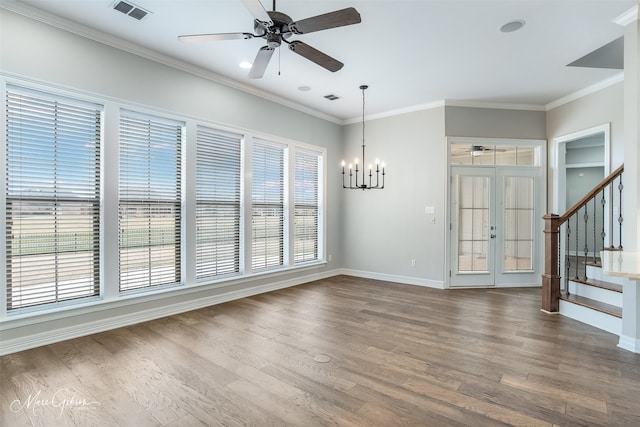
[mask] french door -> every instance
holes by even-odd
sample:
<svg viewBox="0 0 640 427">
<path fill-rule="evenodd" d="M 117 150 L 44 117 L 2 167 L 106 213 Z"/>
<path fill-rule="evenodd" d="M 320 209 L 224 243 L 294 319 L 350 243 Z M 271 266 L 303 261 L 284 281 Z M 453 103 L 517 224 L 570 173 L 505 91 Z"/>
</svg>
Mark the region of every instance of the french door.
<svg viewBox="0 0 640 427">
<path fill-rule="evenodd" d="M 461 287 L 527 286 L 538 284 L 540 280 L 539 254 L 542 225 L 540 204 L 541 180 L 539 168 L 505 167 L 461 167 L 452 167 L 450 247 L 451 251 L 450 287 Z"/>
</svg>

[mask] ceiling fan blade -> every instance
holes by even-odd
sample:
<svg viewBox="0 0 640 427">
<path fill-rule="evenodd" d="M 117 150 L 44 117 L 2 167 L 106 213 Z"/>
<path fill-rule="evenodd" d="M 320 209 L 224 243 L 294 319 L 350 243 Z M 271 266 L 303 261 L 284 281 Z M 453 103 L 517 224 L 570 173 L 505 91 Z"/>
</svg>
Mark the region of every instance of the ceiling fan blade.
<svg viewBox="0 0 640 427">
<path fill-rule="evenodd" d="M 256 56 L 251 69 L 248 76 L 251 79 L 257 79 L 262 78 L 264 74 L 272 56 L 275 49 L 271 47 L 267 46 L 263 46 L 258 52 Z"/>
<path fill-rule="evenodd" d="M 269 15 L 259 0 L 241 0 L 246 9 L 250 12 L 253 17 L 264 24 L 267 28 L 273 25 L 273 21 L 271 19 Z"/>
<path fill-rule="evenodd" d="M 244 39 L 248 39 L 253 38 L 253 34 L 249 33 L 215 33 L 213 34 L 206 34 L 184 35 L 178 36 L 178 40 L 185 42 L 217 41 L 222 40 Z"/>
<path fill-rule="evenodd" d="M 307 59 L 319 65 L 332 72 L 336 72 L 342 68 L 344 64 L 320 51 L 301 41 L 294 41 L 289 44 L 289 49 Z"/>
<path fill-rule="evenodd" d="M 296 34 L 305 34 L 317 31 L 344 26 L 360 23 L 361 19 L 360 15 L 355 8 L 352 7 L 308 18 L 289 24 L 289 29 Z"/>
</svg>

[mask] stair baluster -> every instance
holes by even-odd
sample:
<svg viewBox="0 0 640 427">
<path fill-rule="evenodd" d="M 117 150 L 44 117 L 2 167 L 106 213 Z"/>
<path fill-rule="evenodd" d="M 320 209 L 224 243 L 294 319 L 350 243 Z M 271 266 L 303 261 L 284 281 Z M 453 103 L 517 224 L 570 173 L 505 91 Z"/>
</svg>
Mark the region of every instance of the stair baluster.
<svg viewBox="0 0 640 427">
<path fill-rule="evenodd" d="M 586 265 L 586 264 L 588 257 L 588 222 L 589 218 L 588 211 L 588 202 L 585 206 L 583 218 L 584 220 L 584 260 L 585 260 L 583 264 L 584 266 L 584 276 L 583 276 L 585 281 L 587 280 Z"/>
<path fill-rule="evenodd" d="M 575 274 L 574 278 L 579 281 L 579 263 L 580 265 L 579 258 L 579 219 L 577 214 L 575 218 L 576 222 L 575 223 L 576 227 L 575 246 Z"/>
<path fill-rule="evenodd" d="M 594 246 L 593 251 L 593 263 L 595 264 L 598 262 L 596 254 L 598 253 L 597 236 L 596 228 L 597 226 L 597 204 L 595 198 L 593 201 L 593 242 Z"/>
<path fill-rule="evenodd" d="M 567 241 L 565 253 L 566 252 L 565 258 L 566 260 L 566 273 L 564 283 L 565 283 L 564 290 L 568 295 L 569 291 L 569 280 L 571 265 L 571 260 L 569 248 L 569 244 L 571 236 L 571 228 L 569 220 L 567 223 L 567 238 L 566 243 Z"/>
<path fill-rule="evenodd" d="M 602 194 L 601 202 L 602 210 L 602 230 L 601 234 L 602 244 L 601 246 L 604 250 L 605 246 L 605 240 L 606 236 L 605 227 L 605 214 L 606 206 L 605 189 L 603 189 Z"/>
<path fill-rule="evenodd" d="M 618 249 L 622 250 L 623 249 L 622 240 L 622 228 L 623 224 L 622 203 L 622 194 L 624 186 L 623 185 L 622 179 L 622 175 L 620 175 L 619 180 L 618 191 L 619 189 L 619 215 L 618 219 L 619 227 L 619 244 Z"/>
</svg>

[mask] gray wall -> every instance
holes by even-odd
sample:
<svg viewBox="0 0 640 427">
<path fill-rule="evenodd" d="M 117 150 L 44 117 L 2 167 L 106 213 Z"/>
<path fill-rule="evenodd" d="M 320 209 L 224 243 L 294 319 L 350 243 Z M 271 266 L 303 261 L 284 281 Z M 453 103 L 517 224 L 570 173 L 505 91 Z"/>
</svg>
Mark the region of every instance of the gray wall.
<svg viewBox="0 0 640 427">
<path fill-rule="evenodd" d="M 545 127 L 546 115 L 544 111 L 536 111 L 501 109 L 446 106 L 446 123 L 445 128 L 446 136 L 467 137 L 504 138 L 527 139 L 546 139 L 546 131 Z"/>
<path fill-rule="evenodd" d="M 342 190 L 342 239 L 344 267 L 354 274 L 374 273 L 376 277 L 429 286 L 442 287 L 444 278 L 445 214 L 447 163 L 444 127 L 444 108 L 440 107 L 366 122 L 366 149 L 367 163 L 378 158 L 386 163 L 388 173 L 384 190 Z M 355 157 L 361 158 L 362 124 L 344 126 L 344 146 L 342 151 L 347 165 Z M 427 206 L 435 207 L 435 215 L 424 214 Z M 411 259 L 416 259 L 416 267 L 411 267 Z"/>
</svg>

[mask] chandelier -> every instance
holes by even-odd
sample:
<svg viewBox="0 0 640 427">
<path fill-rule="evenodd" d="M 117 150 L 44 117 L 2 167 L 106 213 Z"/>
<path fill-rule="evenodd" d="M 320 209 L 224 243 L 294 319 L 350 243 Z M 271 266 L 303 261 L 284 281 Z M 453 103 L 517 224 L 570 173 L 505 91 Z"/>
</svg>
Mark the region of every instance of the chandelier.
<svg viewBox="0 0 640 427">
<path fill-rule="evenodd" d="M 366 182 L 365 155 L 365 91 L 368 87 L 367 85 L 362 85 L 359 87 L 362 91 L 362 170 L 359 169 L 359 162 L 358 158 L 355 158 L 354 163 L 349 163 L 348 167 L 349 183 L 348 187 L 345 183 L 345 162 L 343 159 L 342 164 L 343 188 L 348 189 L 360 189 L 364 190 L 371 189 L 384 189 L 385 163 L 380 163 L 377 158 L 375 162 L 375 174 L 376 178 L 374 186 L 372 181 L 373 173 L 372 163 L 368 165 L 368 185 Z M 359 183 L 358 175 L 361 170 L 361 182 Z M 382 176 L 381 185 L 379 181 L 380 171 Z M 355 175 L 355 183 L 354 185 L 353 178 Z M 355 171 L 353 170 L 355 163 Z"/>
</svg>

